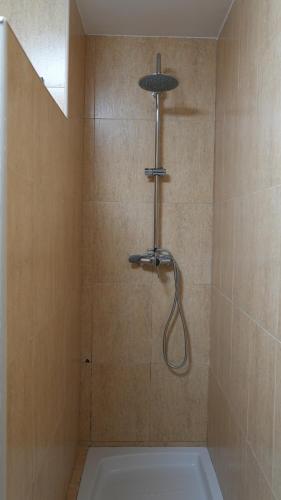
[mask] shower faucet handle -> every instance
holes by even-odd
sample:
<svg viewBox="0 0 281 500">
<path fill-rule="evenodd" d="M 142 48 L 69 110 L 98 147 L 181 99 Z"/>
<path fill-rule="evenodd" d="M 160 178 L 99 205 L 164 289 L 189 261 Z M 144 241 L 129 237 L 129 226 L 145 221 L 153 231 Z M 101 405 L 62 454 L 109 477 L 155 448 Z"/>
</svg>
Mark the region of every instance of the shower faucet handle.
<svg viewBox="0 0 281 500">
<path fill-rule="evenodd" d="M 154 264 L 155 262 L 155 253 L 150 251 L 147 252 L 143 254 L 131 255 L 130 255 L 128 259 L 131 264 Z"/>
<path fill-rule="evenodd" d="M 167 172 L 165 168 L 160 167 L 158 168 L 145 168 L 145 175 L 150 177 L 155 176 L 160 176 L 162 177 L 167 175 Z"/>
<path fill-rule="evenodd" d="M 134 264 L 138 264 L 140 263 L 143 256 L 138 254 L 136 255 L 130 255 L 128 259 L 130 263 Z"/>
</svg>

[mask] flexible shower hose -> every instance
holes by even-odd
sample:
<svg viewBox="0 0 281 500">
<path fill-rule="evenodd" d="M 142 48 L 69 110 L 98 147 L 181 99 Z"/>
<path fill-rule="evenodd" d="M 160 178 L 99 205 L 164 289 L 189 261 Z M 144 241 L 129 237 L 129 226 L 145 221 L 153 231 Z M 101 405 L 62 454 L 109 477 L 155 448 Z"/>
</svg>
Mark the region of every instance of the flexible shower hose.
<svg viewBox="0 0 281 500">
<path fill-rule="evenodd" d="M 188 359 L 188 347 L 189 341 L 188 330 L 183 309 L 181 301 L 180 292 L 180 271 L 177 263 L 174 257 L 169 251 L 165 250 L 161 250 L 161 254 L 169 256 L 173 265 L 174 283 L 175 286 L 174 297 L 170 313 L 165 326 L 163 334 L 163 353 L 164 359 L 168 367 L 174 370 L 179 370 L 183 368 L 187 365 Z M 177 363 L 170 361 L 168 351 L 168 344 L 169 330 L 173 320 L 179 314 L 181 321 L 183 330 L 184 348 L 184 355 L 181 361 Z"/>
</svg>

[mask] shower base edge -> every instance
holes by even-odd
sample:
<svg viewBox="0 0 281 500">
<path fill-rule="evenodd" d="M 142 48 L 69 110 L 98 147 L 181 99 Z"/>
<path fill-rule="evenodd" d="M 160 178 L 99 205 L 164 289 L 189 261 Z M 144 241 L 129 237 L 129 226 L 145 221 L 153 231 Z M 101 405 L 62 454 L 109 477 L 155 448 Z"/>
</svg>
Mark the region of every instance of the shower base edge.
<svg viewBox="0 0 281 500">
<path fill-rule="evenodd" d="M 100 448 L 89 448 L 88 453 L 77 500 L 207 500 L 223 500 L 215 472 L 207 448 L 203 447 L 126 447 L 104 447 Z"/>
</svg>

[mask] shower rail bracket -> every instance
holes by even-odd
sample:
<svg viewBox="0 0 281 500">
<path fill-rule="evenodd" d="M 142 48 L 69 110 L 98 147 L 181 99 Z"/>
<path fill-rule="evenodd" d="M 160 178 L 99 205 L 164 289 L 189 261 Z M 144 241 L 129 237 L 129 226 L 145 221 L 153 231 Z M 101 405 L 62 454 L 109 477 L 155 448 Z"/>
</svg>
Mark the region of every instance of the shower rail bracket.
<svg viewBox="0 0 281 500">
<path fill-rule="evenodd" d="M 167 175 L 167 172 L 165 168 L 159 167 L 161 168 L 145 168 L 145 175 L 149 177 L 154 177 L 156 176 L 163 177 Z"/>
</svg>

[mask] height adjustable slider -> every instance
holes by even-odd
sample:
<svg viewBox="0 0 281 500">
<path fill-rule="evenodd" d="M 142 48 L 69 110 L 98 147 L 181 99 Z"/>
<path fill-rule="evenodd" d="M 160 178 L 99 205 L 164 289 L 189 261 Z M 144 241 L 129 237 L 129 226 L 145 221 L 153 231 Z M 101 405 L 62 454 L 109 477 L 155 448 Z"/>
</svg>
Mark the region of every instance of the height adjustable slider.
<svg viewBox="0 0 281 500">
<path fill-rule="evenodd" d="M 159 168 L 145 168 L 145 175 L 148 176 L 159 176 L 163 177 L 163 176 L 167 175 L 166 169 L 165 169 L 161 167 Z"/>
</svg>

